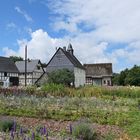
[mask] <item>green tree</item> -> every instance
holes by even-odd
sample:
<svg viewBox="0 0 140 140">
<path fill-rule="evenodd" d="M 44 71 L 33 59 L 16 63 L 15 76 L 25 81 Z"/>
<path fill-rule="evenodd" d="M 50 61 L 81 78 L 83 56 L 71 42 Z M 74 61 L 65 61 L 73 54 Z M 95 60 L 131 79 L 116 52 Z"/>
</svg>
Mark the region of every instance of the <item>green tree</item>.
<svg viewBox="0 0 140 140">
<path fill-rule="evenodd" d="M 61 70 L 57 70 L 52 72 L 48 74 L 48 82 L 58 84 L 63 84 L 69 86 L 70 86 L 70 84 L 74 82 L 74 76 L 73 72 L 67 69 L 59 69 Z"/>
<path fill-rule="evenodd" d="M 128 72 L 129 74 L 129 70 L 127 69 L 123 70 L 125 71 L 121 71 L 119 76 L 118 81 L 119 85 L 123 85 L 123 87 L 126 83 L 125 82 L 125 77 L 126 79 Z"/>
<path fill-rule="evenodd" d="M 125 85 L 131 85 L 140 86 L 140 66 L 134 65 L 134 67 L 130 69 L 125 79 Z"/>
<path fill-rule="evenodd" d="M 113 73 L 113 78 L 112 79 L 113 85 L 119 85 L 119 75 L 121 74 L 117 73 Z"/>
<path fill-rule="evenodd" d="M 15 62 L 19 61 L 23 61 L 23 58 L 19 56 L 11 56 L 9 58 L 13 61 Z"/>
</svg>

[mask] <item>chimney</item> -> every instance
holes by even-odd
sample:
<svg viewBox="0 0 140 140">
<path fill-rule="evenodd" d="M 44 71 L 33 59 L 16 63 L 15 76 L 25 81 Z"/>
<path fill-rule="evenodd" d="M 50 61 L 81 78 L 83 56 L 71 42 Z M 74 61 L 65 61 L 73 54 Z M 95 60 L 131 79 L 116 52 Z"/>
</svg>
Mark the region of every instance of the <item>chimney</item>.
<svg viewBox="0 0 140 140">
<path fill-rule="evenodd" d="M 68 47 L 67 52 L 69 52 L 72 56 L 74 53 L 74 52 L 73 48 L 71 44 L 69 44 Z"/>
<path fill-rule="evenodd" d="M 64 45 L 63 50 L 66 51 L 66 46 L 65 47 Z"/>
</svg>

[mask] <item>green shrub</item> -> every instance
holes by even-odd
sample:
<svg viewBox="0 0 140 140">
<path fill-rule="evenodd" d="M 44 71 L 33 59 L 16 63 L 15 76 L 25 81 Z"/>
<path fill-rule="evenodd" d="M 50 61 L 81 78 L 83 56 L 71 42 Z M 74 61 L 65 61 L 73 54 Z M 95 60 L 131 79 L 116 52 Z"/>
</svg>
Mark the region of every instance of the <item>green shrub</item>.
<svg viewBox="0 0 140 140">
<path fill-rule="evenodd" d="M 72 133 L 73 136 L 79 139 L 79 138 L 83 140 L 95 140 L 96 138 L 96 132 L 94 132 L 90 124 L 86 122 L 79 122 L 77 123 L 73 126 Z"/>
<path fill-rule="evenodd" d="M 59 84 L 63 84 L 67 86 L 68 86 L 72 85 L 70 84 L 74 82 L 74 73 L 71 71 L 67 69 L 60 69 L 55 71 L 54 71 L 48 74 L 48 82 L 51 83 Z"/>
<path fill-rule="evenodd" d="M 58 96 L 64 96 L 65 92 L 65 88 L 64 85 L 60 84 L 59 84 L 49 83 L 51 84 L 46 84 L 41 87 L 41 91 L 42 90 L 46 93 L 48 93 L 55 96 L 55 95 Z"/>
<path fill-rule="evenodd" d="M 35 93 L 37 89 L 37 87 L 35 86 L 28 86 L 24 88 L 26 89 L 25 90 L 27 94 L 35 94 Z"/>
<path fill-rule="evenodd" d="M 5 131 L 3 132 L 10 131 L 12 129 L 14 122 L 13 120 L 1 120 L 0 123 L 0 131 Z"/>
</svg>

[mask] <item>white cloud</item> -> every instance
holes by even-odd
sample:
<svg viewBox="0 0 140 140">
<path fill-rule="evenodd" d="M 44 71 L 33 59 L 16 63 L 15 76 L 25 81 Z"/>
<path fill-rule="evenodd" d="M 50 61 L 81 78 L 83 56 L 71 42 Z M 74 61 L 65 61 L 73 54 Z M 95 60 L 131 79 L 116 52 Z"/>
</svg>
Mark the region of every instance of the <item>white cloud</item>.
<svg viewBox="0 0 140 140">
<path fill-rule="evenodd" d="M 54 38 L 50 37 L 47 32 L 46 32 L 41 29 L 39 29 L 31 33 L 31 40 L 27 41 L 26 39 L 21 40 L 17 40 L 18 46 L 19 44 L 19 49 L 18 51 L 14 51 L 5 47 L 3 50 L 6 56 L 16 55 L 24 58 L 24 53 L 25 45 L 29 46 L 28 47 L 28 57 L 31 59 L 39 59 L 43 61 L 44 62 L 48 62 L 55 52 L 56 46 L 57 48 L 60 47 L 67 46 L 69 42 L 69 37 L 61 38 L 63 39 Z M 75 55 L 77 56 L 82 63 L 89 62 L 92 60 L 92 63 L 99 62 L 110 62 L 108 56 L 105 56 L 104 51 L 105 50 L 106 50 L 108 44 L 106 42 L 102 42 L 97 45 L 96 46 L 96 42 L 89 42 L 87 38 L 85 38 L 85 35 L 82 35 L 75 38 L 71 41 L 73 46 Z M 82 41 L 79 41 L 80 40 Z M 81 50 L 83 51 L 80 51 Z"/>
<path fill-rule="evenodd" d="M 140 64 L 138 57 L 140 53 L 140 46 L 139 48 L 140 42 L 140 28 L 140 1 L 138 0 L 106 0 L 108 1 L 102 0 L 88 0 L 90 1 L 84 0 L 53 0 L 48 4 L 52 12 L 59 15 L 59 17 L 54 24 L 60 27 L 59 30 L 63 29 L 66 26 L 60 26 L 62 21 L 64 25 L 68 22 L 74 24 L 77 28 L 76 32 L 77 32 L 75 39 L 77 42 L 81 43 L 81 48 L 77 48 L 84 51 L 79 51 L 80 55 L 83 59 L 87 54 L 87 58 L 84 60 L 91 63 L 95 61 L 95 62 L 102 61 L 112 61 L 115 65 L 119 65 L 119 63 L 129 62 L 124 66 L 127 67 L 127 64 Z M 123 43 L 127 45 L 118 49 L 114 47 L 111 52 L 106 53 L 109 49 L 109 45 L 114 43 Z M 101 42 L 106 42 L 106 45 L 101 45 L 100 46 Z M 95 52 L 100 53 L 99 57 L 95 57 L 98 56 Z M 87 32 L 85 29 L 87 28 L 91 29 Z M 124 61 L 119 62 L 120 57 Z M 69 27 L 64 29 L 69 31 Z M 82 33 L 82 39 L 79 39 Z M 90 51 L 84 52 L 86 49 Z M 82 24 L 82 27 L 77 25 Z M 117 69 L 123 69 L 122 67 Z M 84 43 L 84 47 L 82 47 L 83 45 Z"/>
<path fill-rule="evenodd" d="M 138 42 L 133 42 L 131 43 L 126 47 L 122 49 L 117 49 L 119 50 L 114 51 L 113 56 L 114 54 L 114 57 L 122 58 L 126 60 L 127 63 L 132 64 L 140 64 L 140 59 L 137 58 L 139 58 L 140 50 L 140 41 L 136 41 Z"/>
<path fill-rule="evenodd" d="M 40 29 L 35 31 L 29 30 L 31 36 L 31 40 L 18 40 L 19 48 L 17 53 L 11 50 L 5 49 L 5 53 L 9 56 L 9 52 L 14 54 L 15 53 L 20 56 L 24 57 L 24 47 L 26 43 L 28 46 L 28 56 L 31 58 L 38 58 L 44 61 L 48 62 L 51 57 L 55 51 L 55 47 L 61 47 L 68 44 L 70 38 L 75 51 L 76 56 L 84 63 L 110 62 L 112 62 L 115 66 L 115 71 L 121 70 L 128 66 L 128 64 L 140 64 L 140 62 L 138 58 L 140 53 L 140 20 L 140 0 L 106 0 L 88 0 L 53 0 L 54 1 L 46 0 L 40 2 L 48 6 L 52 12 L 58 15 L 54 21 L 53 25 L 53 29 L 56 31 L 65 30 L 69 32 L 62 38 L 54 38 L 50 36 L 47 32 Z M 121 43 L 128 44 L 123 47 L 119 48 L 114 48 L 110 52 L 110 44 L 114 43 Z M 23 15 L 27 19 L 25 20 L 31 21 L 25 16 L 26 14 L 19 7 L 15 7 L 16 11 Z M 126 63 L 121 68 L 120 63 Z M 119 62 L 120 58 L 123 61 Z"/>
<path fill-rule="evenodd" d="M 9 47 L 5 47 L 1 50 L 5 53 L 6 56 L 15 56 L 16 54 L 17 53 L 13 50 L 8 48 Z"/>
<path fill-rule="evenodd" d="M 66 17 L 65 22 L 68 22 L 74 24 L 84 23 L 86 25 L 94 28 L 94 30 L 92 30 L 93 34 L 101 40 L 106 39 L 104 40 L 115 41 L 128 42 L 137 39 L 139 39 L 140 35 L 140 31 L 139 33 L 140 27 L 139 25 L 140 21 L 140 10 L 139 5 L 140 7 L 140 1 L 138 0 L 109 0 L 106 1 L 102 0 L 89 0 L 87 3 L 87 0 L 68 0 L 64 2 L 64 1 L 59 0 L 55 0 L 51 2 L 50 7 L 53 11 L 55 13 L 59 14 L 61 17 L 55 24 L 61 25 L 62 20 L 64 23 L 64 17 Z"/>
<path fill-rule="evenodd" d="M 16 29 L 17 27 L 15 23 L 11 22 L 6 25 L 6 29 Z"/>
<path fill-rule="evenodd" d="M 32 22 L 34 20 L 30 17 L 32 16 L 30 16 L 23 10 L 21 10 L 21 8 L 17 6 L 16 5 L 15 9 L 17 12 L 23 16 L 24 16 L 24 17 L 28 22 Z"/>
<path fill-rule="evenodd" d="M 60 39 L 52 38 L 48 35 L 49 34 L 41 29 L 37 30 L 36 31 L 31 33 L 31 40 L 27 41 L 26 39 L 21 40 L 17 40 L 17 42 L 19 46 L 19 47 L 18 51 L 14 51 L 14 50 L 8 48 L 4 48 L 3 51 L 7 57 L 8 56 L 15 55 L 20 56 L 24 58 L 24 51 L 26 44 L 28 48 L 28 58 L 33 59 L 39 59 L 43 61 L 44 62 L 48 62 L 49 60 L 52 56 L 55 51 L 55 48 L 61 46 L 60 43 L 65 44 L 65 41 L 64 41 Z"/>
<path fill-rule="evenodd" d="M 77 32 L 77 27 L 75 23 L 71 23 L 67 22 L 67 23 L 63 21 L 59 21 L 59 22 L 53 24 L 53 27 L 55 31 L 64 30 L 71 32 Z"/>
</svg>

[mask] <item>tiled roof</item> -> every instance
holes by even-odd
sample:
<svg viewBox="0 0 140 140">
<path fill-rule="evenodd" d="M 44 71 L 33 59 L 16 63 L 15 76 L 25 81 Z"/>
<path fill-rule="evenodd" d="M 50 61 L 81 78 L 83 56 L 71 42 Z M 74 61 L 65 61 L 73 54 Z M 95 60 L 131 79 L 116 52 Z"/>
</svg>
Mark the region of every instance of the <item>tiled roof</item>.
<svg viewBox="0 0 140 140">
<path fill-rule="evenodd" d="M 39 61 L 40 60 L 29 60 L 31 61 L 27 61 L 27 73 L 33 72 L 36 66 L 38 65 Z M 24 73 L 25 71 L 25 61 L 18 61 L 17 60 L 16 65 L 20 73 Z"/>
<path fill-rule="evenodd" d="M 19 72 L 15 64 L 10 58 L 4 57 L 0 57 L 0 72 L 9 72 L 13 73 L 11 72 L 18 73 Z"/>
<path fill-rule="evenodd" d="M 86 70 L 86 76 L 98 77 L 107 76 L 112 76 L 112 63 L 100 63 L 98 64 L 84 64 L 84 66 Z"/>
</svg>

